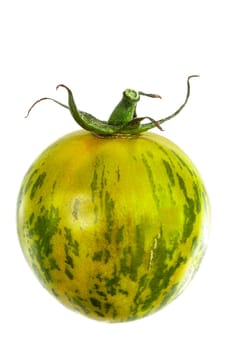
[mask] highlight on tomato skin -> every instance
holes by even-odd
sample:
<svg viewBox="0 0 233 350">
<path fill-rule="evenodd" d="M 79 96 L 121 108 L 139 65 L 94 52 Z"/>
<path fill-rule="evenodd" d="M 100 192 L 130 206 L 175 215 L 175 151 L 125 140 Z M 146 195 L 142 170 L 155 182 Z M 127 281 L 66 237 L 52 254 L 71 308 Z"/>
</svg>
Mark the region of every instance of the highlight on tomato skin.
<svg viewBox="0 0 233 350">
<path fill-rule="evenodd" d="M 95 320 L 113 322 L 122 322 L 136 320 L 156 312 L 171 302 L 180 295 L 192 279 L 199 267 L 207 247 L 210 217 L 210 206 L 206 189 L 200 174 L 191 160 L 179 147 L 165 137 L 148 131 L 135 133 L 136 127 L 141 128 L 139 118 L 135 116 L 136 105 L 141 95 L 151 96 L 153 94 L 137 93 L 133 90 L 127 90 L 118 106 L 114 109 L 105 131 L 116 127 L 118 132 L 111 134 L 97 133 L 90 130 L 77 131 L 64 136 L 52 144 L 37 157 L 23 179 L 18 198 L 17 215 L 17 225 L 19 240 L 26 260 L 43 286 L 65 306 Z M 75 113 L 72 97 L 68 89 L 70 113 Z M 96 123 L 86 112 L 81 112 L 86 122 Z M 126 110 L 126 114 L 118 124 L 117 117 Z M 190 87 L 188 78 L 188 93 L 180 111 L 188 100 Z M 122 130 L 133 130 L 132 134 L 120 131 L 120 124 Z M 137 119 L 134 125 L 132 119 Z"/>
</svg>

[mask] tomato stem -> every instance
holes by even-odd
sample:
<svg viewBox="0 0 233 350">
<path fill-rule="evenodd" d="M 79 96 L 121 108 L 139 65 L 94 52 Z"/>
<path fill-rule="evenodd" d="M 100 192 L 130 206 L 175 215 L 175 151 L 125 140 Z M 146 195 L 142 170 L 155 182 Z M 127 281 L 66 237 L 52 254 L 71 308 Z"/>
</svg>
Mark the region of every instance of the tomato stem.
<svg viewBox="0 0 233 350">
<path fill-rule="evenodd" d="M 65 84 L 58 84 L 57 89 L 61 87 L 67 90 L 68 96 L 68 106 L 52 98 L 44 97 L 36 101 L 30 108 L 26 117 L 29 115 L 33 107 L 38 103 L 44 100 L 50 100 L 69 110 L 75 121 L 83 128 L 99 135 L 129 134 L 130 135 L 139 134 L 155 127 L 163 130 L 160 125 L 174 117 L 181 112 L 187 103 L 190 95 L 190 79 L 194 77 L 200 77 L 197 75 L 190 75 L 187 80 L 187 90 L 185 99 L 183 103 L 175 112 L 168 116 L 157 121 L 152 118 L 147 116 L 143 117 L 137 117 L 136 108 L 141 96 L 145 96 L 153 98 L 161 98 L 161 96 L 157 94 L 145 93 L 141 91 L 138 92 L 127 88 L 123 93 L 122 99 L 115 108 L 107 121 L 103 121 L 96 118 L 89 113 L 78 110 L 71 90 Z M 147 119 L 148 123 L 141 123 Z"/>
</svg>

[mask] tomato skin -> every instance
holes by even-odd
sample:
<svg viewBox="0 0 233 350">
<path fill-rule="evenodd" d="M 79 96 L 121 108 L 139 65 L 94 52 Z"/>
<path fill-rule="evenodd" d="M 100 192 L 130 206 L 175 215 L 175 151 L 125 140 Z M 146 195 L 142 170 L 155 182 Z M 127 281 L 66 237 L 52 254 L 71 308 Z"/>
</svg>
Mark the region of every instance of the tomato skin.
<svg viewBox="0 0 233 350">
<path fill-rule="evenodd" d="M 29 264 L 41 282 L 61 303 L 94 319 L 116 322 L 132 320 L 143 317 L 158 310 L 176 298 L 191 280 L 199 266 L 206 248 L 210 207 L 207 194 L 200 175 L 191 161 L 176 145 L 164 137 L 149 132 L 135 136 L 128 137 L 116 136 L 102 138 L 85 131 L 78 131 L 65 136 L 47 148 L 35 161 L 24 178 L 19 195 L 17 217 L 18 233 L 22 249 Z"/>
</svg>

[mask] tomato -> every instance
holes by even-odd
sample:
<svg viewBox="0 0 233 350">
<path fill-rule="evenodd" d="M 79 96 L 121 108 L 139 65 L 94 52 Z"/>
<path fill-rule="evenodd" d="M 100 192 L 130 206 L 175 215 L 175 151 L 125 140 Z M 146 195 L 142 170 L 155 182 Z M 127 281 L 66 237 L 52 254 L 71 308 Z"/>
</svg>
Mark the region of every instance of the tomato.
<svg viewBox="0 0 233 350">
<path fill-rule="evenodd" d="M 182 150 L 168 139 L 151 132 L 136 132 L 137 128 L 145 130 L 148 125 L 161 126 L 152 120 L 146 124 L 141 124 L 141 118 L 130 119 L 122 124 L 117 123 L 117 115 L 122 108 L 121 102 L 110 118 L 111 124 L 100 122 L 85 112 L 81 112 L 82 124 L 92 122 L 89 131 L 77 131 L 63 137 L 48 147 L 34 162 L 25 176 L 19 194 L 17 215 L 18 233 L 22 249 L 29 264 L 45 288 L 53 294 L 61 303 L 94 319 L 116 322 L 133 320 L 146 316 L 158 310 L 172 301 L 181 293 L 197 271 L 206 248 L 209 214 L 209 201 L 203 182 L 193 163 Z M 134 114 L 139 95 L 130 90 L 130 94 L 135 103 L 133 107 L 123 101 L 128 111 Z M 69 106 L 76 119 L 80 119 L 72 99 L 71 91 L 67 87 L 69 95 Z M 93 126 L 102 129 L 92 134 Z"/>
</svg>

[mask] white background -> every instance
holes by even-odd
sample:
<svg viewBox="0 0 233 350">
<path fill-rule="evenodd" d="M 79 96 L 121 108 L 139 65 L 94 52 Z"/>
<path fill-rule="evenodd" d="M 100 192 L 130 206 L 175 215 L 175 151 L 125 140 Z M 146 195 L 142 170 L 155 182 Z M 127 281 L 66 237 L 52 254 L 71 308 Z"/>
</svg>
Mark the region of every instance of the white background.
<svg viewBox="0 0 233 350">
<path fill-rule="evenodd" d="M 232 328 L 233 324 L 232 249 L 233 244 L 232 209 L 233 192 L 232 187 L 232 121 L 233 117 L 232 96 L 233 69 L 232 38 L 233 31 L 231 1 L 199 0 L 192 1 L 108 0 L 61 1 L 3 0 L 0 5 L 0 135 L 1 148 L 0 215 L 1 219 L 0 246 L 0 313 L 1 323 L 0 348 L 4 350 L 13 349 L 35 350 L 40 349 L 127 349 L 138 348 L 191 350 L 196 349 L 233 349 Z M 60 82 L 68 85 L 74 93 L 79 108 L 93 114 L 101 119 L 106 119 L 120 99 L 122 91 L 127 88 L 158 93 L 163 96 L 163 100 L 142 99 L 138 111 L 141 116 L 146 115 L 159 119 L 174 111 L 183 100 L 186 90 L 186 77 L 191 74 L 200 74 L 200 78 L 191 80 L 191 98 L 185 110 L 175 119 L 164 125 L 164 135 L 178 144 L 192 159 L 199 169 L 206 184 L 212 204 L 212 226 L 209 247 L 198 274 L 185 292 L 171 305 L 154 315 L 135 322 L 119 324 L 107 324 L 90 320 L 63 307 L 42 288 L 26 264 L 18 243 L 15 220 L 16 200 L 22 177 L 36 156 L 48 145 L 61 136 L 77 128 L 68 111 L 50 102 L 43 102 L 32 111 L 30 118 L 24 119 L 28 108 L 37 98 L 48 96 L 67 102 L 67 95 L 62 89 L 56 92 L 55 88 Z"/>
</svg>

